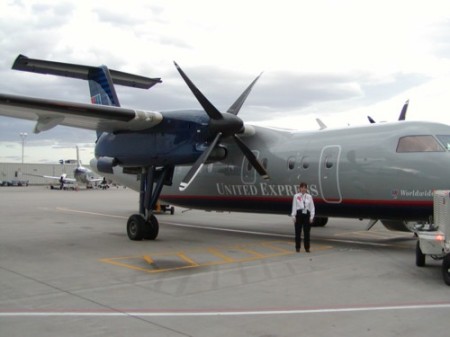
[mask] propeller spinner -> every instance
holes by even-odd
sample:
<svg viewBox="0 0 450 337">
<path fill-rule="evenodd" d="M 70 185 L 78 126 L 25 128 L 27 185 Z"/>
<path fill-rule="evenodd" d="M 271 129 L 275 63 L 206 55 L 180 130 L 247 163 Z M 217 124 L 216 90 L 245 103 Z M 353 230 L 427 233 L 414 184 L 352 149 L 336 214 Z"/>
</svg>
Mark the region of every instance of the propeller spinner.
<svg viewBox="0 0 450 337">
<path fill-rule="evenodd" d="M 209 129 L 215 133 L 215 137 L 208 147 L 196 161 L 191 168 L 180 184 L 179 189 L 183 192 L 194 179 L 203 166 L 210 154 L 221 138 L 227 137 L 231 136 L 250 163 L 261 176 L 265 179 L 270 179 L 266 170 L 253 153 L 237 135 L 244 130 L 244 123 L 237 115 L 256 82 L 260 78 L 261 74 L 255 79 L 225 113 L 221 113 L 201 92 L 186 75 L 176 62 L 174 63 L 178 71 L 198 101 L 210 118 Z"/>
</svg>

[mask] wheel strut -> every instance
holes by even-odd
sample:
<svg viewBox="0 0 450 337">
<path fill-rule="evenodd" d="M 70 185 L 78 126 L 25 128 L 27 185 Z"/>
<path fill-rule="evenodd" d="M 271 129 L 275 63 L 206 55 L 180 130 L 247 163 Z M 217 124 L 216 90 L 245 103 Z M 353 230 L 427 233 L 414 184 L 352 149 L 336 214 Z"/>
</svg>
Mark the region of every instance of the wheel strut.
<svg viewBox="0 0 450 337">
<path fill-rule="evenodd" d="M 127 233 L 129 238 L 134 241 L 144 239 L 153 240 L 157 238 L 159 231 L 159 224 L 157 218 L 153 215 L 153 210 L 162 190 L 164 183 L 167 183 L 167 179 L 168 175 L 173 175 L 173 167 L 165 167 L 157 170 L 154 166 L 143 168 L 140 178 L 139 214 L 134 214 L 129 217 L 127 224 Z"/>
</svg>

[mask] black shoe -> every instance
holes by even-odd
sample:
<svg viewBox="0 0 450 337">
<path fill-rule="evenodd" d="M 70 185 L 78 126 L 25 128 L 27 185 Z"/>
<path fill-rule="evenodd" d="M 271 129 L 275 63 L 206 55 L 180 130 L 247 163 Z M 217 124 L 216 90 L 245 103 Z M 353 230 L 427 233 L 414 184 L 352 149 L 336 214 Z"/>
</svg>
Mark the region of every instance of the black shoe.
<svg viewBox="0 0 450 337">
<path fill-rule="evenodd" d="M 310 253 L 310 250 L 308 249 L 305 250 L 307 251 L 305 252 Z"/>
<path fill-rule="evenodd" d="M 300 252 L 300 249 L 298 248 L 296 248 L 296 252 Z"/>
</svg>

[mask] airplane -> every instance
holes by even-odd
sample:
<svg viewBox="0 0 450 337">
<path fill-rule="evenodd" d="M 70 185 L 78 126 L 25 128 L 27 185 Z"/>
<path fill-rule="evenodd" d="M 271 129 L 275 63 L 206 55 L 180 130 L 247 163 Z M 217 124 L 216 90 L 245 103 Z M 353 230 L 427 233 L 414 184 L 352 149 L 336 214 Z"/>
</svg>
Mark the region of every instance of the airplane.
<svg viewBox="0 0 450 337">
<path fill-rule="evenodd" d="M 341 217 L 369 219 L 371 225 L 378 219 L 387 228 L 393 230 L 411 230 L 412 224 L 432 221 L 433 208 L 432 195 L 434 189 L 450 189 L 448 170 L 450 163 L 450 126 L 438 123 L 411 121 L 392 122 L 314 131 L 291 131 L 246 124 L 237 115 L 259 76 L 244 91 L 226 113 L 219 112 L 175 62 L 175 67 L 204 110 L 160 111 L 139 111 L 120 107 L 114 84 L 119 84 L 148 89 L 162 80 L 158 78 L 149 78 L 110 70 L 105 66 L 94 67 L 33 59 L 20 55 L 13 64 L 13 69 L 78 78 L 88 80 L 91 94 L 91 101 L 96 105 L 0 94 L 0 114 L 12 117 L 37 120 L 35 129 L 39 132 L 58 125 L 64 125 L 96 130 L 98 137 L 91 168 L 123 185 L 139 190 L 139 212 L 130 216 L 127 222 L 127 233 L 130 240 L 156 239 L 159 232 L 159 224 L 152 211 L 158 199 L 178 206 L 205 210 L 268 213 L 289 215 L 292 197 L 300 181 L 307 182 L 316 205 L 315 224 L 325 226 L 329 217 Z"/>
<path fill-rule="evenodd" d="M 76 146 L 77 161 L 77 165 L 73 172 L 73 178 L 69 177 L 64 173 L 59 176 L 38 175 L 32 174 L 25 174 L 28 175 L 35 176 L 44 178 L 58 181 L 60 184 L 60 189 L 63 189 L 65 185 L 70 184 L 70 185 L 77 184 L 85 184 L 87 189 L 93 188 L 94 184 L 102 182 L 104 178 L 97 178 L 92 170 L 86 167 L 82 166 L 81 161 L 79 155 L 79 148 L 80 147 Z M 64 164 L 64 160 L 61 160 L 62 164 Z"/>
</svg>

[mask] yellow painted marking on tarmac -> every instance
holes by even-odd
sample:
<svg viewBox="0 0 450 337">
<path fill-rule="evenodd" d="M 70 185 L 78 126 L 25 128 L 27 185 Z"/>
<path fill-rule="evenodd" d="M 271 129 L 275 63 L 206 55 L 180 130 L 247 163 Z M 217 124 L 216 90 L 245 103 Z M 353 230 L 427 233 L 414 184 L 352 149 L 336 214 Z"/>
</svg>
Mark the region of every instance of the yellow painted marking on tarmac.
<svg viewBox="0 0 450 337">
<path fill-rule="evenodd" d="M 230 263 L 235 262 L 236 262 L 236 260 L 224 254 L 219 250 L 215 248 L 208 248 L 207 251 L 213 255 L 217 257 L 218 257 L 226 262 Z"/>
<path fill-rule="evenodd" d="M 150 270 L 148 268 L 144 268 L 136 266 L 131 264 L 125 263 L 123 263 L 117 260 L 124 259 L 130 259 L 125 257 L 123 258 L 112 258 L 100 259 L 100 262 L 111 264 L 116 266 L 123 267 L 130 269 L 147 272 Z M 140 257 L 134 257 L 134 259 L 138 259 Z"/>
<path fill-rule="evenodd" d="M 179 257 L 184 261 L 188 263 L 191 267 L 197 267 L 201 265 L 199 264 L 187 256 L 185 253 L 181 252 L 177 254 L 175 254 Z"/>
<path fill-rule="evenodd" d="M 139 261 L 144 257 L 125 257 L 119 258 L 121 257 L 117 258 L 110 258 L 100 259 L 100 262 L 106 263 L 121 267 L 125 267 L 125 268 L 134 270 L 141 271 L 148 273 L 155 273 L 171 271 L 190 268 L 197 267 L 197 266 L 188 265 L 179 267 L 168 268 L 164 268 L 158 269 L 160 268 L 155 267 L 155 269 L 149 269 L 149 267 L 144 268 L 133 264 L 121 262 L 118 260 L 124 260 L 124 259 L 128 260 L 131 259 Z M 155 263 L 152 258 L 152 262 L 151 265 L 155 265 L 153 264 Z M 146 260 L 145 257 L 144 260 Z M 150 256 L 145 256 L 148 257 Z"/>
<path fill-rule="evenodd" d="M 236 249 L 244 252 L 250 255 L 254 256 L 258 258 L 264 258 L 269 256 L 266 254 L 262 254 L 253 250 L 243 247 L 241 247 L 237 246 Z"/>
<path fill-rule="evenodd" d="M 149 265 L 150 263 L 150 265 L 154 263 L 154 261 L 150 256 L 146 255 L 144 255 L 143 258 Z"/>
<path fill-rule="evenodd" d="M 296 254 L 294 248 L 293 242 L 289 241 L 272 241 L 228 246 L 222 247 L 196 248 L 184 251 L 168 252 L 152 254 L 148 254 L 141 256 L 137 256 L 119 257 L 99 260 L 102 262 L 111 264 L 117 266 L 148 273 L 157 273 L 182 270 L 191 268 L 206 267 L 235 263 L 242 263 L 271 258 Z M 174 258 L 171 262 L 178 261 L 186 264 L 164 268 L 164 261 L 160 259 Z M 332 248 L 333 246 L 313 244 L 311 248 L 313 253 L 319 251 Z M 228 255 L 222 251 L 233 250 L 238 253 L 245 254 L 245 256 L 234 258 Z M 192 254 L 201 254 L 202 258 L 205 262 L 198 262 L 191 258 Z M 259 248 L 269 249 L 268 253 L 256 251 Z M 286 245 L 289 250 L 276 246 L 278 245 Z M 301 257 L 310 256 L 301 253 Z M 157 266 L 160 261 L 161 267 Z M 142 264 L 145 260 L 146 265 Z"/>
</svg>

